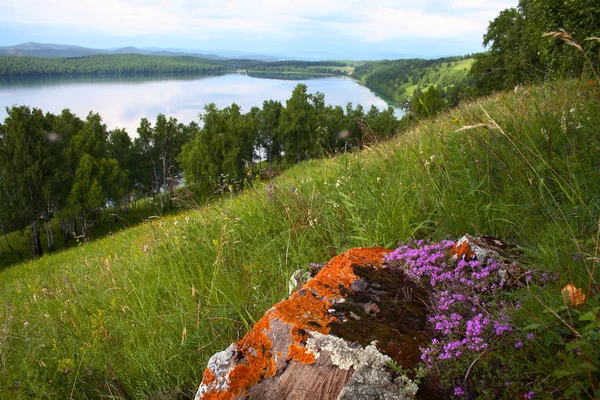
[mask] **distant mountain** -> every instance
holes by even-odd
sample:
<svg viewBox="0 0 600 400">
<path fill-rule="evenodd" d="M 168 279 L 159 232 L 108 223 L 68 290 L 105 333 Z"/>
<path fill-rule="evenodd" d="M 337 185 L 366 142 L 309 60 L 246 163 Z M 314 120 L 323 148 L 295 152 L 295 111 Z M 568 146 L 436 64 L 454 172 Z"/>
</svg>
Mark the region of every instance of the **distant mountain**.
<svg viewBox="0 0 600 400">
<path fill-rule="evenodd" d="M 96 54 L 135 54 L 165 56 L 189 56 L 215 60 L 238 59 L 265 61 L 277 61 L 281 59 L 272 56 L 241 52 L 233 51 L 229 51 L 215 52 L 219 54 L 194 50 L 174 49 L 167 49 L 151 47 L 142 48 L 130 47 L 132 46 L 114 49 L 95 49 L 72 45 L 48 44 L 30 42 L 12 46 L 0 47 L 0 56 L 28 56 L 44 58 L 66 58 L 83 57 Z"/>
<path fill-rule="evenodd" d="M 46 58 L 84 57 L 94 54 L 105 54 L 110 52 L 107 50 L 94 49 L 71 45 L 47 44 L 29 42 L 13 46 L 0 47 L 0 55 L 21 56 L 28 56 Z"/>
</svg>

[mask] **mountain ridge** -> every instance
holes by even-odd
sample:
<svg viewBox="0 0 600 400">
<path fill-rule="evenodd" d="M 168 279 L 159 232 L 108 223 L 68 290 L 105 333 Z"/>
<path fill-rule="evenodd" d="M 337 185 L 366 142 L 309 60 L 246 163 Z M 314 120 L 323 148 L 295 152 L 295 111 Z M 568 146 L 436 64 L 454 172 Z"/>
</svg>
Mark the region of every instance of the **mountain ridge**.
<svg viewBox="0 0 600 400">
<path fill-rule="evenodd" d="M 43 58 L 69 58 L 84 57 L 97 54 L 136 54 L 166 56 L 189 56 L 207 59 L 218 60 L 238 59 L 242 58 L 261 61 L 277 61 L 282 59 L 274 56 L 235 51 L 206 52 L 194 50 L 174 49 L 167 49 L 156 47 L 148 47 L 140 48 L 133 46 L 128 46 L 111 49 L 99 49 L 75 45 L 71 45 L 48 43 L 27 42 L 10 46 L 0 46 L 0 56 L 27 56 Z"/>
</svg>

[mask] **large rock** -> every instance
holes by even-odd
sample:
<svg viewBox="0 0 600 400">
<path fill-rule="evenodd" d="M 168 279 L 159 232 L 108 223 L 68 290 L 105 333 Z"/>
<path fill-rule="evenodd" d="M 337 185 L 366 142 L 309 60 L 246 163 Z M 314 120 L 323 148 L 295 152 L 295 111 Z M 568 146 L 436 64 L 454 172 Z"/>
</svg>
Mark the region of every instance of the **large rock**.
<svg viewBox="0 0 600 400">
<path fill-rule="evenodd" d="M 392 399 L 413 398 L 418 387 L 406 376 L 397 372 L 389 366 L 391 361 L 405 368 L 411 368 L 417 365 L 420 355 L 419 347 L 426 347 L 430 341 L 427 332 L 427 293 L 397 269 L 384 264 L 384 256 L 390 251 L 383 248 L 352 249 L 334 258 L 314 277 L 283 301 L 269 309 L 244 338 L 211 358 L 196 396 L 196 400 L 223 399 L 309 399 L 313 400 L 342 399 Z"/>
</svg>

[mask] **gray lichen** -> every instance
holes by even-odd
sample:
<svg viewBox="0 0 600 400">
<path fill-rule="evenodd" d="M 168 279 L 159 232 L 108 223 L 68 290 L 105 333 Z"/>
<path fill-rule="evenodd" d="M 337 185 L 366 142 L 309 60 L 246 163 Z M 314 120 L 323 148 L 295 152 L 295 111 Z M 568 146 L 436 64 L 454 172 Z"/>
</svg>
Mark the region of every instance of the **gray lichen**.
<svg viewBox="0 0 600 400">
<path fill-rule="evenodd" d="M 418 389 L 417 385 L 404 375 L 398 374 L 391 370 L 388 364 L 391 358 L 379 352 L 374 341 L 366 347 L 349 345 L 345 340 L 334 336 L 321 334 L 317 332 L 311 332 L 311 336 L 307 340 L 307 348 L 315 357 L 328 356 L 333 364 L 344 370 L 354 369 L 355 371 L 338 396 L 338 400 L 392 400 L 413 399 Z"/>
<path fill-rule="evenodd" d="M 228 380 L 229 373 L 235 365 L 234 361 L 235 351 L 235 345 L 231 344 L 226 350 L 216 353 L 210 359 L 207 367 L 217 379 L 208 385 L 202 383 L 196 393 L 195 400 L 199 400 L 210 390 L 226 391 L 229 385 Z"/>
</svg>

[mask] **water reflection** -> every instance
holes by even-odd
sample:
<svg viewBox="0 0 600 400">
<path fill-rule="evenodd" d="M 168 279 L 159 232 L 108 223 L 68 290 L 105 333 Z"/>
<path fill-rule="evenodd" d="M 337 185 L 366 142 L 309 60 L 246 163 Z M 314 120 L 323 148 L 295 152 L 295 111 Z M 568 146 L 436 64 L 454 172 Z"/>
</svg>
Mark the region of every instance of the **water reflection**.
<svg viewBox="0 0 600 400">
<path fill-rule="evenodd" d="M 60 113 L 63 108 L 69 108 L 82 119 L 91 111 L 100 113 L 108 129 L 123 128 L 134 137 L 141 118 L 145 117 L 153 121 L 159 112 L 185 123 L 196 121 L 205 104 L 213 102 L 221 109 L 235 102 L 246 112 L 253 106 L 261 107 L 263 102 L 268 99 L 279 100 L 284 104 L 298 83 L 306 84 L 310 93 L 323 92 L 327 104 L 345 106 L 349 102 L 362 105 L 367 110 L 373 105 L 381 109 L 387 108 L 386 102 L 364 87 L 347 77 L 309 76 L 285 76 L 289 79 L 271 79 L 271 75 L 257 74 L 250 76 L 243 74 L 228 74 L 215 76 L 120 77 L 61 77 L 13 78 L 0 80 L 0 121 L 6 117 L 5 106 L 24 105 L 40 108 L 45 112 Z"/>
</svg>

